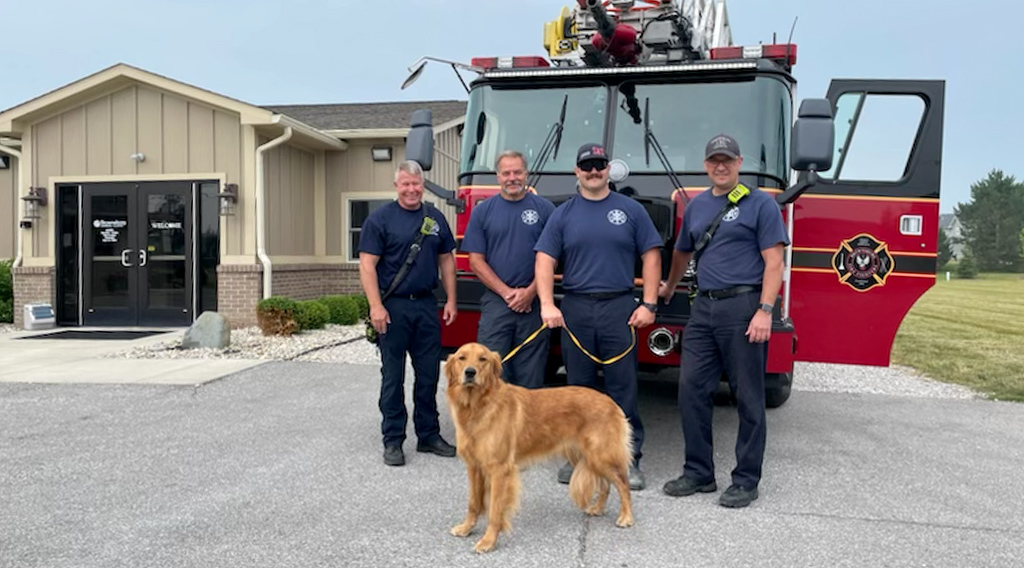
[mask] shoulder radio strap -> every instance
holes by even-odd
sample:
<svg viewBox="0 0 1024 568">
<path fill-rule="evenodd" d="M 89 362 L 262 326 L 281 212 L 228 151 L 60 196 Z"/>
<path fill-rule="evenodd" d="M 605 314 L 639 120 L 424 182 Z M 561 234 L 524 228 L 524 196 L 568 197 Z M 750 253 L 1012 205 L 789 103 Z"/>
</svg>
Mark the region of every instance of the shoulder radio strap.
<svg viewBox="0 0 1024 568">
<path fill-rule="evenodd" d="M 694 280 L 696 283 L 696 276 L 697 262 L 709 243 L 724 217 L 729 211 L 736 207 L 741 200 L 750 194 L 750 190 L 742 184 L 738 184 L 728 195 L 727 200 L 712 222 L 704 232 L 698 242 L 695 246 L 690 268 L 694 275 Z"/>
<path fill-rule="evenodd" d="M 422 242 L 426 235 L 430 233 L 433 227 L 436 223 L 428 214 L 428 204 L 422 201 L 423 220 L 417 230 L 414 241 L 410 246 L 406 259 L 399 271 L 394 278 L 386 292 L 382 296 L 381 301 L 384 302 L 391 295 L 408 273 L 417 255 L 422 247 Z"/>
</svg>

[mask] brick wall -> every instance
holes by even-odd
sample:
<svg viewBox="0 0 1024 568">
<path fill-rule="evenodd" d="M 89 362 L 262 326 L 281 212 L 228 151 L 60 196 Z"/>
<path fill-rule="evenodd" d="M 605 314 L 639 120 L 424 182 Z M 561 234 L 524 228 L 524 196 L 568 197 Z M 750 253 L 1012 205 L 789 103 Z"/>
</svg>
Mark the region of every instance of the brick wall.
<svg viewBox="0 0 1024 568">
<path fill-rule="evenodd" d="M 21 266 L 13 269 L 14 325 L 20 330 L 23 326 L 23 308 L 25 304 L 39 302 L 54 303 L 55 287 L 55 269 L 51 267 L 27 267 Z"/>
<path fill-rule="evenodd" d="M 276 265 L 272 267 L 272 294 L 298 300 L 313 299 L 326 295 L 363 293 L 359 281 L 358 264 L 311 265 Z M 263 294 L 263 280 L 262 265 L 222 265 L 218 267 L 218 312 L 227 318 L 233 328 L 256 326 L 256 307 Z"/>
<path fill-rule="evenodd" d="M 313 299 L 326 295 L 363 293 L 359 281 L 358 264 L 333 264 L 331 265 L 281 265 L 273 267 L 273 295 L 286 297 L 298 300 Z"/>
<path fill-rule="evenodd" d="M 256 307 L 259 300 L 262 296 L 262 265 L 219 265 L 217 269 L 218 275 L 218 287 L 217 291 L 218 313 L 227 318 L 233 328 L 247 327 L 256 325 Z"/>
</svg>

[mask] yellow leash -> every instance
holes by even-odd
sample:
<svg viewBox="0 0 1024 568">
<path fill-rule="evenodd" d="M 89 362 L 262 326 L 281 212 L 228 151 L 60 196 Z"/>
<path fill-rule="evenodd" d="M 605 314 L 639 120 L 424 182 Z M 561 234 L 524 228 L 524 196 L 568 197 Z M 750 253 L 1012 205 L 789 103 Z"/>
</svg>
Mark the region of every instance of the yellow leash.
<svg viewBox="0 0 1024 568">
<path fill-rule="evenodd" d="M 608 365 L 616 362 L 630 353 L 636 345 L 636 329 L 630 324 L 631 336 L 631 344 L 625 351 L 613 357 L 606 360 L 599 359 L 584 348 L 576 337 L 566 325 L 564 328 L 570 338 L 580 351 L 596 363 L 602 365 Z M 541 326 L 529 336 L 521 343 L 513 349 L 502 359 L 502 363 L 506 362 L 519 352 L 522 348 L 535 339 L 547 326 L 541 323 Z"/>
</svg>

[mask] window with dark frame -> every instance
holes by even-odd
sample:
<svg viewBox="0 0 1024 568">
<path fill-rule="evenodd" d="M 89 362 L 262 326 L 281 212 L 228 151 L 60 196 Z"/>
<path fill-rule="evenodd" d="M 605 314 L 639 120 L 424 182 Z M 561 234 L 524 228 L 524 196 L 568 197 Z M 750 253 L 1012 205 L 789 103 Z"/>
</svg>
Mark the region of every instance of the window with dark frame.
<svg viewBox="0 0 1024 568">
<path fill-rule="evenodd" d="M 355 261 L 359 258 L 358 254 L 360 234 L 363 224 L 370 214 L 385 205 L 393 201 L 393 199 L 353 199 L 349 201 L 348 213 L 349 221 L 349 260 Z"/>
</svg>

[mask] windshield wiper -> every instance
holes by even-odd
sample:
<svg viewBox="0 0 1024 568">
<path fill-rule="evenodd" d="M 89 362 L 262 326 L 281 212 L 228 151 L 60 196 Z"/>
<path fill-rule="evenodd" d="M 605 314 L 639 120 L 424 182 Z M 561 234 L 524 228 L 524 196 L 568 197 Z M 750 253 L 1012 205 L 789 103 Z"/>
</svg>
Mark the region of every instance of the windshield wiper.
<svg viewBox="0 0 1024 568">
<path fill-rule="evenodd" d="M 679 188 L 684 204 L 687 204 L 689 200 L 678 177 L 669 162 L 660 144 L 657 140 L 650 126 L 649 97 L 645 99 L 644 118 L 644 140 L 645 160 L 647 165 L 650 165 L 650 150 L 652 145 L 658 158 L 674 186 L 673 191 Z"/>
<path fill-rule="evenodd" d="M 567 106 L 568 94 L 566 94 L 563 99 L 558 121 L 552 126 L 541 148 L 535 165 L 531 168 L 532 172 L 530 177 L 527 181 L 527 188 L 531 187 L 536 188 L 549 155 L 553 154 L 554 158 L 557 159 L 557 153 L 561 142 Z"/>
</svg>

